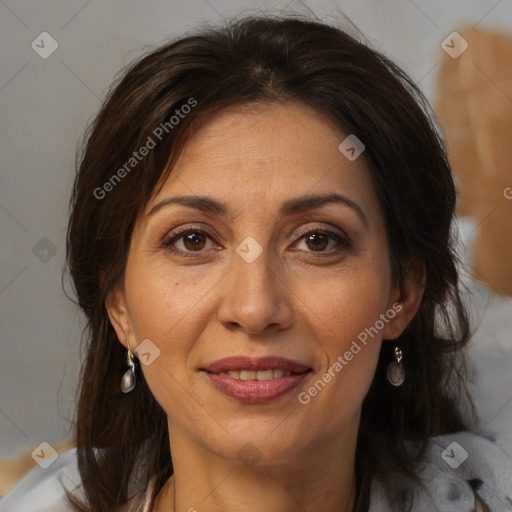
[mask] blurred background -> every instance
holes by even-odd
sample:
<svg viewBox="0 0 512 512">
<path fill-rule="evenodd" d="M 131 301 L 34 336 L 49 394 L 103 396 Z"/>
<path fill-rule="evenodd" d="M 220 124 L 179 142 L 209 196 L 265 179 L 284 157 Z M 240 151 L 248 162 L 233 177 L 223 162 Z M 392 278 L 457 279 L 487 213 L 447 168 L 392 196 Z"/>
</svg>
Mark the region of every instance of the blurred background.
<svg viewBox="0 0 512 512">
<path fill-rule="evenodd" d="M 403 67 L 423 90 L 440 119 L 459 187 L 459 225 L 464 244 L 459 247 L 464 258 L 464 279 L 470 291 L 475 333 L 470 352 L 473 369 L 472 389 L 480 419 L 474 430 L 491 434 L 512 432 L 512 65 L 512 0 L 355 0 L 287 2 L 224 0 L 151 1 L 122 0 L 0 0 L 0 122 L 0 236 L 0 457 L 5 465 L 44 442 L 57 447 L 70 436 L 75 392 L 79 377 L 82 317 L 63 292 L 61 277 L 65 256 L 65 233 L 77 144 L 89 120 L 96 114 L 111 82 L 125 65 L 157 44 L 186 33 L 204 21 L 219 23 L 232 16 L 256 13 L 311 12 L 324 21 L 344 25 L 344 14 L 365 34 L 368 42 Z M 0 497 L 10 483 L 0 464 Z"/>
</svg>

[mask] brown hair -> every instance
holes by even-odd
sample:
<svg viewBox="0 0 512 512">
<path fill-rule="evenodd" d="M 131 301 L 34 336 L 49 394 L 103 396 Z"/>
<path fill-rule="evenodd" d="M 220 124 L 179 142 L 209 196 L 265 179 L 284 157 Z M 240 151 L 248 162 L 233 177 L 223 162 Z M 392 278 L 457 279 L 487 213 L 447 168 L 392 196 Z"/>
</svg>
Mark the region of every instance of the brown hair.
<svg viewBox="0 0 512 512">
<path fill-rule="evenodd" d="M 240 19 L 221 28 L 210 28 L 159 47 L 130 66 L 111 90 L 94 122 L 88 128 L 73 190 L 67 238 L 67 259 L 79 304 L 88 319 L 87 353 L 84 361 L 76 417 L 77 454 L 86 500 L 75 507 L 82 511 L 121 511 L 129 499 L 135 474 L 144 489 L 152 477 L 156 477 L 156 493 L 173 472 L 165 413 L 155 399 L 139 371 L 137 387 L 127 396 L 120 392 L 120 379 L 125 369 L 125 353 L 107 316 L 105 300 L 109 291 L 122 280 L 132 231 L 139 214 L 171 168 L 195 126 L 224 107 L 255 102 L 296 102 L 308 105 L 346 133 L 353 133 L 367 146 L 364 155 L 385 213 L 393 274 L 398 283 L 407 278 L 406 265 L 416 257 L 426 266 L 426 285 L 420 308 L 400 339 L 407 380 L 399 389 L 389 386 L 384 372 L 392 357 L 392 343 L 383 343 L 373 384 L 363 404 L 356 459 L 360 495 L 358 511 L 367 507 L 371 478 L 398 472 L 412 477 L 429 437 L 466 428 L 458 401 L 465 391 L 462 349 L 469 337 L 467 315 L 461 298 L 452 229 L 456 193 L 445 151 L 425 98 L 410 78 L 387 58 L 338 28 L 298 17 L 261 17 Z M 156 144 L 142 159 L 130 160 L 140 148 L 150 146 L 149 138 Z M 407 441 L 420 441 L 420 450 L 414 454 L 406 449 Z M 190 112 L 171 122 L 177 110 Z"/>
</svg>

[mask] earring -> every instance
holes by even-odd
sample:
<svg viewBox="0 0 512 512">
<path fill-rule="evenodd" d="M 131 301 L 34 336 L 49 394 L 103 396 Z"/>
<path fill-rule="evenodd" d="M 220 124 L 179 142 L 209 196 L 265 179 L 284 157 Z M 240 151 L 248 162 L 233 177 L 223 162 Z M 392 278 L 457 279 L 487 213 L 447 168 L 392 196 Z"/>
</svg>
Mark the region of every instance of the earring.
<svg viewBox="0 0 512 512">
<path fill-rule="evenodd" d="M 126 394 L 133 390 L 136 384 L 136 379 L 134 359 L 134 355 L 129 346 L 128 339 L 127 341 L 128 348 L 127 351 L 127 362 L 128 370 L 124 374 L 121 381 L 121 391 Z"/>
<path fill-rule="evenodd" d="M 394 350 L 396 361 L 392 361 L 388 366 L 387 371 L 387 379 L 392 385 L 397 387 L 401 386 L 405 379 L 405 371 L 401 363 L 402 359 L 402 352 L 397 345 Z"/>
</svg>

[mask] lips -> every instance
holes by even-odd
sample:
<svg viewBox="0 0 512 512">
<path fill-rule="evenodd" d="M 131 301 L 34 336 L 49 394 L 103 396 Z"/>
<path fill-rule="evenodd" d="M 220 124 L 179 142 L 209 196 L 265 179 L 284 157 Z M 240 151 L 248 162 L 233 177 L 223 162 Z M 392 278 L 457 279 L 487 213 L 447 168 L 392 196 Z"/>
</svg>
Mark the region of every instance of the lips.
<svg viewBox="0 0 512 512">
<path fill-rule="evenodd" d="M 273 356 L 258 358 L 253 358 L 242 356 L 236 356 L 218 360 L 201 369 L 204 371 L 215 388 L 227 396 L 248 404 L 260 404 L 275 400 L 291 391 L 298 386 L 311 371 L 311 368 L 289 359 Z"/>
</svg>

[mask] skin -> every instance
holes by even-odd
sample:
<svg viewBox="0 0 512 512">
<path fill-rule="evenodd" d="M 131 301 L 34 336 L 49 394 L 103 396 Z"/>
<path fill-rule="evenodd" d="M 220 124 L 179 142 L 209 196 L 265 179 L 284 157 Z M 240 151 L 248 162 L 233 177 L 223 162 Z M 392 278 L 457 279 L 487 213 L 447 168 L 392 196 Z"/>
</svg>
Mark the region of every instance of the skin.
<svg viewBox="0 0 512 512">
<path fill-rule="evenodd" d="M 361 406 L 373 378 L 382 340 L 395 340 L 414 316 L 421 300 L 422 288 L 416 285 L 419 275 L 400 286 L 393 285 L 384 217 L 363 156 L 350 162 L 337 148 L 347 136 L 308 107 L 296 104 L 260 104 L 226 109 L 212 117 L 190 139 L 170 175 L 137 222 L 132 238 L 124 282 L 111 292 L 106 306 L 121 343 L 133 349 L 147 338 L 161 350 L 150 366 L 140 365 L 152 392 L 167 414 L 170 444 L 175 473 L 158 496 L 156 511 L 242 511 L 295 512 L 299 510 L 352 511 L 355 497 L 354 461 Z M 275 401 L 264 404 L 245 404 L 225 396 L 214 388 L 206 374 L 198 369 L 220 358 L 239 354 L 253 356 L 277 355 L 300 362 L 313 370 L 298 388 Z M 308 390 L 350 347 L 354 339 L 397 302 L 401 310 L 308 404 L 299 403 L 298 394 Z M 278 211 L 283 202 L 307 194 L 323 194 L 335 192 L 355 202 L 364 214 L 365 220 L 349 205 L 334 203 L 280 217 Z M 167 197 L 183 195 L 208 196 L 227 204 L 230 214 L 225 217 L 177 204 L 168 205 L 149 215 L 152 208 Z M 209 231 L 186 245 L 183 235 L 170 246 L 192 257 L 175 256 L 163 243 L 175 234 L 177 226 Z M 249 264 L 235 250 L 249 235 L 262 247 L 262 253 Z M 248 442 L 259 460 L 251 467 L 240 460 L 238 453 Z M 310 243 L 304 234 L 328 229 L 350 242 L 346 244 L 320 234 Z"/>
</svg>

